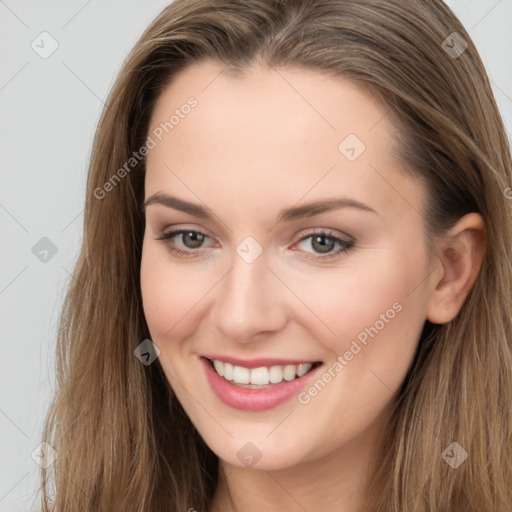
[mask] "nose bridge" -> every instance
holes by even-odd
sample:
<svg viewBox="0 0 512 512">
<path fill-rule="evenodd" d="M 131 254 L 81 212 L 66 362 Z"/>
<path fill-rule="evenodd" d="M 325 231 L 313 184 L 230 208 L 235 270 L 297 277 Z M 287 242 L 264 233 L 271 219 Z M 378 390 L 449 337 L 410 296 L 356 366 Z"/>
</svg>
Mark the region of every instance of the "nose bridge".
<svg viewBox="0 0 512 512">
<path fill-rule="evenodd" d="M 279 281 L 275 279 L 267 266 L 267 259 L 263 253 L 254 259 L 246 258 L 240 248 L 245 248 L 241 243 L 237 252 L 233 257 L 231 270 L 223 281 L 222 285 L 218 289 L 212 309 L 212 321 L 216 327 L 226 337 L 238 342 L 250 341 L 251 337 L 258 333 L 275 331 L 281 328 L 286 321 L 285 308 L 282 302 L 283 295 L 278 291 Z"/>
</svg>

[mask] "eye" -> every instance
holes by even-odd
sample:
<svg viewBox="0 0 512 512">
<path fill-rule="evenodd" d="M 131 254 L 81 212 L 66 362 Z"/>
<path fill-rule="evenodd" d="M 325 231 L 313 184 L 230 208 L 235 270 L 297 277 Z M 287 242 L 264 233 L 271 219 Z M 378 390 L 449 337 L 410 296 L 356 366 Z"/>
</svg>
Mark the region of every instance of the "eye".
<svg viewBox="0 0 512 512">
<path fill-rule="evenodd" d="M 354 246 L 354 239 L 343 239 L 322 229 L 320 232 L 312 233 L 302 237 L 296 245 L 300 250 L 309 253 L 308 259 L 324 260 L 336 257 L 347 252 Z M 190 229 L 181 229 L 163 233 L 156 239 L 163 242 L 169 252 L 188 257 L 200 256 L 202 249 L 208 249 L 213 241 L 209 236 L 202 232 Z"/>
<path fill-rule="evenodd" d="M 177 236 L 181 236 L 181 241 L 187 248 L 192 249 L 200 248 L 206 238 L 204 234 L 198 232 L 190 231 L 184 231 Z"/>
<path fill-rule="evenodd" d="M 300 249 L 313 254 L 308 258 L 321 260 L 334 257 L 347 252 L 354 246 L 354 239 L 343 239 L 321 229 L 321 232 L 311 233 L 303 237 L 296 246 Z"/>
<path fill-rule="evenodd" d="M 197 249 L 203 249 L 206 241 L 211 240 L 209 236 L 201 232 L 189 229 L 181 229 L 160 234 L 162 235 L 156 239 L 163 242 L 166 247 L 169 251 L 182 255 L 190 256 L 194 256 L 198 254 Z"/>
</svg>

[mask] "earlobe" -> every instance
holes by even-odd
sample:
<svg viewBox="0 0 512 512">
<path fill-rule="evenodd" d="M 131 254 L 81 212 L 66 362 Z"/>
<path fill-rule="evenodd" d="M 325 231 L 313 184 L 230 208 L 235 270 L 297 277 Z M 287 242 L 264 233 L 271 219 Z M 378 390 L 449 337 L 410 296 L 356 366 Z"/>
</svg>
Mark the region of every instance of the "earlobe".
<svg viewBox="0 0 512 512">
<path fill-rule="evenodd" d="M 431 323 L 442 324 L 449 322 L 458 314 L 477 278 L 487 249 L 487 234 L 483 218 L 478 213 L 470 213 L 461 218 L 449 232 L 438 241 L 437 258 L 437 264 L 440 272 L 433 272 L 430 293 L 427 302 L 427 318 Z"/>
</svg>

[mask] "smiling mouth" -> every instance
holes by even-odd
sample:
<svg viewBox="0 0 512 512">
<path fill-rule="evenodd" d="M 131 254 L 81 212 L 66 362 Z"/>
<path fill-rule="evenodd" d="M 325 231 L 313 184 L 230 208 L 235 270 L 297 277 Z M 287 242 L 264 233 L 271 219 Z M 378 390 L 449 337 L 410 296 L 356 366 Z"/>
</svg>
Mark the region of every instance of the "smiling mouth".
<svg viewBox="0 0 512 512">
<path fill-rule="evenodd" d="M 297 379 L 303 376 L 322 364 L 322 362 L 318 362 L 283 365 L 263 366 L 255 368 L 248 368 L 217 360 L 206 358 L 217 374 L 233 385 L 249 389 L 262 389 L 270 387 L 283 382 L 289 382 Z"/>
</svg>

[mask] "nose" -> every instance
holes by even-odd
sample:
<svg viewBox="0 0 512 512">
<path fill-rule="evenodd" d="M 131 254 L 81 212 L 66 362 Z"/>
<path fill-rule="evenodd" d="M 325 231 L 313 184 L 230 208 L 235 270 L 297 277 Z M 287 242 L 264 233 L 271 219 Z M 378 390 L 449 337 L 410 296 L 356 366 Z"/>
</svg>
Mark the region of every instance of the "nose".
<svg viewBox="0 0 512 512">
<path fill-rule="evenodd" d="M 235 253 L 231 270 L 218 286 L 210 313 L 211 322 L 224 338 L 240 343 L 248 343 L 262 339 L 262 335 L 269 335 L 283 329 L 287 322 L 288 316 L 285 302 L 286 298 L 282 284 L 268 267 L 266 259 L 263 254 L 255 262 L 247 263 Z"/>
</svg>

